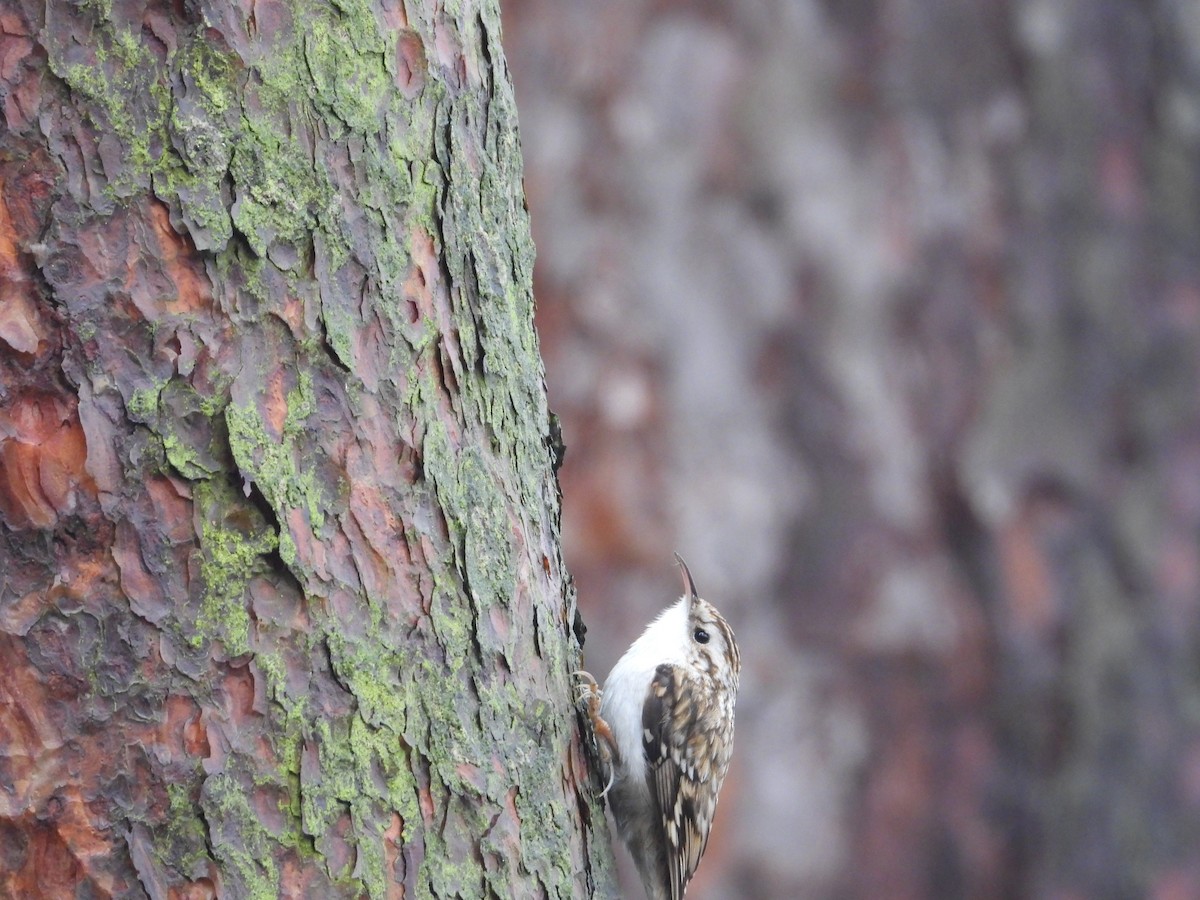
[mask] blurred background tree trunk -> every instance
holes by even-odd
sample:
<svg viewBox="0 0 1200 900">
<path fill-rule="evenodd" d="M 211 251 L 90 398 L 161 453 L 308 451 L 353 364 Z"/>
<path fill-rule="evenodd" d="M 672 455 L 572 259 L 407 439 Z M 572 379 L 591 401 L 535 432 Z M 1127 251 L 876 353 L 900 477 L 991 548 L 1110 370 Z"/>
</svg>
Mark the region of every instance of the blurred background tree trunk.
<svg viewBox="0 0 1200 900">
<path fill-rule="evenodd" d="M 1200 897 L 1200 220 L 1200 4 L 1175 0 L 853 0 L 636 0 L 602 5 L 510 0 L 503 5 L 527 155 L 526 180 L 539 254 L 535 283 L 551 398 L 571 451 L 563 468 L 565 545 L 603 670 L 674 587 L 666 560 L 677 548 L 738 633 L 745 661 L 734 760 L 709 852 L 688 898 Z"/>
<path fill-rule="evenodd" d="M 532 254 L 512 93 L 495 5 L 376 2 L 16 2 L 0 7 L 0 290 L 0 894 L 7 896 L 583 897 L 607 891 L 607 830 L 587 801 L 569 677 L 579 658 L 574 595 L 560 559 L 558 494 L 531 295 Z"/>
</svg>

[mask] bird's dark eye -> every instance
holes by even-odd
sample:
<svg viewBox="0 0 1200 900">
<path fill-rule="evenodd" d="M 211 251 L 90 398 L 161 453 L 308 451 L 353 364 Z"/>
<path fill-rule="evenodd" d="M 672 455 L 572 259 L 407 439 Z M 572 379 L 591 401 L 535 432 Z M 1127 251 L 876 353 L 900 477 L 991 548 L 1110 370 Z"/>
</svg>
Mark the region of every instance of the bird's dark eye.
<svg viewBox="0 0 1200 900">
<path fill-rule="evenodd" d="M 703 629 L 696 629 L 694 633 L 694 639 L 701 644 L 705 644 L 709 642 L 710 636 L 708 632 Z"/>
</svg>

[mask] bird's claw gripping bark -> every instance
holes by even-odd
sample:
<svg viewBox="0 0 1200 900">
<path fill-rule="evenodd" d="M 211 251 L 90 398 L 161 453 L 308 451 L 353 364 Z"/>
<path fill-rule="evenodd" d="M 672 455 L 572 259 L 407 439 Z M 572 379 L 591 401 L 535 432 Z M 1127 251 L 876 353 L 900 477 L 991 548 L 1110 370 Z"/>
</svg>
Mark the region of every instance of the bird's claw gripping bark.
<svg viewBox="0 0 1200 900">
<path fill-rule="evenodd" d="M 585 704 L 585 712 L 590 722 L 601 762 L 608 771 L 608 782 L 598 798 L 603 798 L 612 786 L 615 776 L 614 758 L 617 746 L 615 738 L 608 723 L 600 715 L 602 692 L 594 677 L 587 671 L 579 670 L 572 674 L 580 681 L 577 685 L 578 695 L 577 702 Z"/>
</svg>

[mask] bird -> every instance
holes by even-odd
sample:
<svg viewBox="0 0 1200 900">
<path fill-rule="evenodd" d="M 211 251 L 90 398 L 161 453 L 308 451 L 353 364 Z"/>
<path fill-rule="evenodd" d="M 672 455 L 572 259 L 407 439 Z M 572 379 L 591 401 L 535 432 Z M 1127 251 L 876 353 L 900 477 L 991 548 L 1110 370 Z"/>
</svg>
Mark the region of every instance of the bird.
<svg viewBox="0 0 1200 900">
<path fill-rule="evenodd" d="M 740 671 L 740 652 L 732 629 L 713 604 L 700 597 L 685 561 L 675 554 L 684 584 L 683 596 L 659 614 L 617 662 L 600 689 L 590 672 L 578 671 L 580 694 L 608 780 L 600 796 L 608 796 L 616 829 L 634 859 L 648 900 L 681 900 L 707 846 L 719 793 L 730 763 L 734 731 L 734 710 Z"/>
</svg>

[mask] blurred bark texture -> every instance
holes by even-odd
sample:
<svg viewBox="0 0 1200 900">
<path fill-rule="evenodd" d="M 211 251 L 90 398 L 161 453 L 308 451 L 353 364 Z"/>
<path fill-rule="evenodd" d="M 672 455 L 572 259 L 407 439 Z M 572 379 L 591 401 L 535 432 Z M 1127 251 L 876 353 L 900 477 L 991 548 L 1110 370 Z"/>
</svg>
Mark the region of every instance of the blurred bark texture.
<svg viewBox="0 0 1200 900">
<path fill-rule="evenodd" d="M 154 0 L 17 0 L 0 5 L 0 290 L 0 895 L 7 897 L 583 897 L 606 883 L 607 833 L 585 801 L 569 674 L 579 660 L 574 597 L 560 559 L 558 499 L 541 362 L 532 322 L 532 254 L 512 93 L 495 3 Z"/>
<path fill-rule="evenodd" d="M 507 0 L 506 39 L 521 109 L 528 190 L 539 254 L 535 288 L 552 402 L 566 434 L 564 542 L 602 667 L 674 588 L 665 559 L 677 548 L 738 633 L 745 659 L 734 760 L 710 849 L 689 898 L 1200 897 L 1200 4 L 1180 0 L 645 0 L 605 3 Z"/>
</svg>

